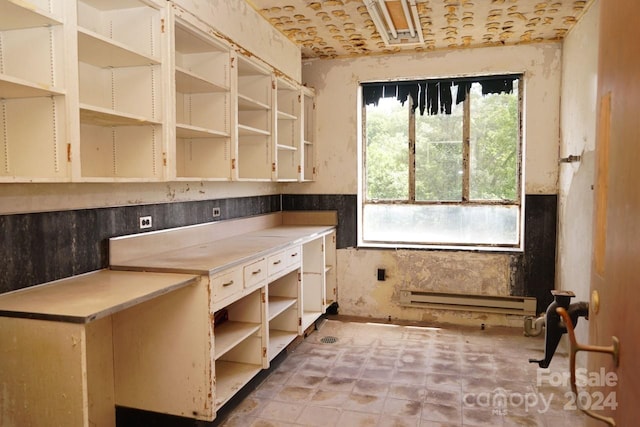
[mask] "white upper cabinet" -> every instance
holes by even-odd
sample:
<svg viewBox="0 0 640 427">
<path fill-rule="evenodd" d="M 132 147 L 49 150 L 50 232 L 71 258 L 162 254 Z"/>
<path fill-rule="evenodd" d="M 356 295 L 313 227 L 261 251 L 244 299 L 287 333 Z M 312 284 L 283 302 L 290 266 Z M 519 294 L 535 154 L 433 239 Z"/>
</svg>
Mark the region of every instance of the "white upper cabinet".
<svg viewBox="0 0 640 427">
<path fill-rule="evenodd" d="M 301 112 L 301 97 L 300 86 L 290 82 L 282 78 L 277 78 L 276 99 L 277 112 L 276 117 L 276 140 L 274 156 L 275 162 L 274 179 L 281 182 L 294 181 L 298 181 L 300 172 L 300 146 L 302 129 Z"/>
<path fill-rule="evenodd" d="M 271 70 L 239 52 L 236 58 L 236 93 L 237 155 L 235 164 L 237 180 L 262 181 L 271 181 L 274 167 L 272 163 L 272 142 L 274 122 L 273 117 L 273 89 L 275 84 Z"/>
<path fill-rule="evenodd" d="M 231 150 L 231 91 L 230 72 L 231 50 L 229 46 L 209 34 L 187 15 L 183 17 L 177 16 L 174 9 L 170 8 L 172 30 L 173 62 L 170 79 L 175 97 L 175 110 L 172 112 L 175 118 L 175 133 L 168 135 L 169 144 L 175 146 L 175 179 L 180 180 L 231 180 L 232 155 Z"/>
<path fill-rule="evenodd" d="M 63 0 L 42 1 L 4 0 L 0 2 L 0 182 L 31 182 L 70 181 L 69 143 L 67 81 L 65 71 L 65 47 L 66 31 Z"/>
<path fill-rule="evenodd" d="M 193 11 L 164 0 L 0 0 L 0 182 L 143 182 L 166 181 L 267 181 L 292 182 L 313 180 L 315 172 L 315 150 L 313 132 L 313 92 L 278 71 L 281 64 L 267 64 L 219 32 Z"/>
<path fill-rule="evenodd" d="M 162 27 L 163 10 L 157 4 L 133 0 L 126 1 L 78 0 L 77 5 L 77 40 L 79 89 L 81 181 L 151 181 L 160 180 L 164 177 L 163 162 L 163 129 L 164 123 L 162 106 L 165 101 L 163 90 L 162 67 L 163 36 Z"/>
</svg>

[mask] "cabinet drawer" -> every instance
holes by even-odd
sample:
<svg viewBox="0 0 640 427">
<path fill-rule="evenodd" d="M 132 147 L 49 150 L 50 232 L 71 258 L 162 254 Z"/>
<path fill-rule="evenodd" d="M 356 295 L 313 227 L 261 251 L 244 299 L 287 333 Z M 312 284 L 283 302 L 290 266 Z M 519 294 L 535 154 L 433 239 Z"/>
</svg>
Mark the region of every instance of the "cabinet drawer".
<svg viewBox="0 0 640 427">
<path fill-rule="evenodd" d="M 266 259 L 262 259 L 258 261 L 244 266 L 244 287 L 249 288 L 259 284 L 266 279 L 267 275 L 267 263 Z"/>
<path fill-rule="evenodd" d="M 285 269 L 286 265 L 285 258 L 285 252 L 283 251 L 270 256 L 267 258 L 268 268 L 268 274 L 270 277 L 280 272 Z"/>
<path fill-rule="evenodd" d="M 212 279 L 213 297 L 214 302 L 228 297 L 237 292 L 241 291 L 243 287 L 243 273 L 241 268 L 234 269 L 216 276 Z"/>
<path fill-rule="evenodd" d="M 299 245 L 288 249 L 285 253 L 285 260 L 286 266 L 300 266 L 302 255 L 301 247 Z"/>
</svg>

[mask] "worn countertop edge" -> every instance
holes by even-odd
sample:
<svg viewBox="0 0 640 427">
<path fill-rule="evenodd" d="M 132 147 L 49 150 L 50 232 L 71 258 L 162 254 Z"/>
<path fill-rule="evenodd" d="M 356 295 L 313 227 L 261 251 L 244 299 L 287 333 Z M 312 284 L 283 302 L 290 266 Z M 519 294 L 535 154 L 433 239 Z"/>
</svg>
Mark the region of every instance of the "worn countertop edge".
<svg viewBox="0 0 640 427">
<path fill-rule="evenodd" d="M 72 315 L 56 313 L 34 312 L 0 309 L 0 317 L 6 317 L 39 320 L 65 322 L 65 323 L 86 324 L 104 318 L 137 305 L 172 292 L 179 289 L 195 284 L 199 282 L 200 277 L 196 275 L 187 279 L 161 289 L 93 313 L 82 315 Z M 38 286 L 49 286 L 56 281 L 50 283 L 46 283 Z M 91 272 L 84 274 L 90 274 Z"/>
</svg>

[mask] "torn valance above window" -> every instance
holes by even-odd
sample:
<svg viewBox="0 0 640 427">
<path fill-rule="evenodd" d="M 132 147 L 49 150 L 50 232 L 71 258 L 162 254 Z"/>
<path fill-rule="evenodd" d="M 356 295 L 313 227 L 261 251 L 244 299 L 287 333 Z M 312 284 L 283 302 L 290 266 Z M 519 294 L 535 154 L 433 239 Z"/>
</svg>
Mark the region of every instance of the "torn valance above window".
<svg viewBox="0 0 640 427">
<path fill-rule="evenodd" d="M 494 76 L 487 76 L 441 79 L 416 80 L 406 81 L 362 83 L 363 99 L 366 105 L 372 104 L 377 105 L 381 98 L 395 98 L 404 105 L 410 95 L 412 97 L 414 110 L 419 107 L 421 116 L 426 111 L 431 115 L 440 113 L 451 114 L 453 100 L 452 89 L 455 89 L 455 100 L 456 104 L 463 102 L 467 97 L 473 83 L 480 83 L 483 95 L 489 94 L 512 93 L 514 80 L 518 80 L 522 75 L 496 75 Z"/>
</svg>

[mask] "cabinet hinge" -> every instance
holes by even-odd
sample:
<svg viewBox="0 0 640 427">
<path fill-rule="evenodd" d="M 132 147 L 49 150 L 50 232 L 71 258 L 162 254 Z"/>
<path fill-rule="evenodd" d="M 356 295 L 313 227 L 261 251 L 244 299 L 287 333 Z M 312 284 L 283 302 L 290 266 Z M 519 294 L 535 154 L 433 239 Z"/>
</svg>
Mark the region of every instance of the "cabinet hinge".
<svg viewBox="0 0 640 427">
<path fill-rule="evenodd" d="M 299 316 L 298 322 L 298 326 L 301 326 L 302 324 L 302 320 Z"/>
<path fill-rule="evenodd" d="M 71 162 L 71 144 L 67 144 L 67 161 L 70 162 Z"/>
<path fill-rule="evenodd" d="M 302 101 L 302 97 L 299 93 L 298 98 L 298 102 L 301 103 Z"/>
<path fill-rule="evenodd" d="M 274 89 L 276 89 L 276 81 L 274 80 L 272 80 L 272 89 L 276 90 Z"/>
<path fill-rule="evenodd" d="M 267 349 L 268 348 L 264 347 L 262 349 L 262 356 L 266 358 L 267 356 Z"/>
<path fill-rule="evenodd" d="M 164 33 L 165 31 L 165 20 L 163 17 L 161 20 L 161 33 Z"/>
<path fill-rule="evenodd" d="M 276 164 L 274 161 L 272 164 L 272 172 L 276 172 Z"/>
<path fill-rule="evenodd" d="M 235 169 L 236 167 L 236 159 L 232 159 L 231 162 L 231 169 Z"/>
<path fill-rule="evenodd" d="M 264 291 L 261 293 L 262 303 L 266 303 L 266 296 Z"/>
<path fill-rule="evenodd" d="M 316 167 L 313 167 L 312 169 L 313 173 L 314 177 L 317 172 L 316 171 Z"/>
<path fill-rule="evenodd" d="M 334 233 L 332 236 L 332 242 L 335 243 L 336 243 L 336 236 Z"/>
<path fill-rule="evenodd" d="M 298 165 L 298 173 L 302 173 L 302 169 L 301 165 Z"/>
<path fill-rule="evenodd" d="M 163 152 L 163 164 L 166 168 L 167 164 L 167 153 L 165 152 Z"/>
<path fill-rule="evenodd" d="M 233 70 L 234 66 L 235 57 L 233 57 L 233 55 L 230 59 L 230 68 L 232 68 Z"/>
<path fill-rule="evenodd" d="M 301 275 L 301 274 L 299 271 L 297 275 L 298 275 L 298 282 L 300 282 L 302 280 Z"/>
</svg>

